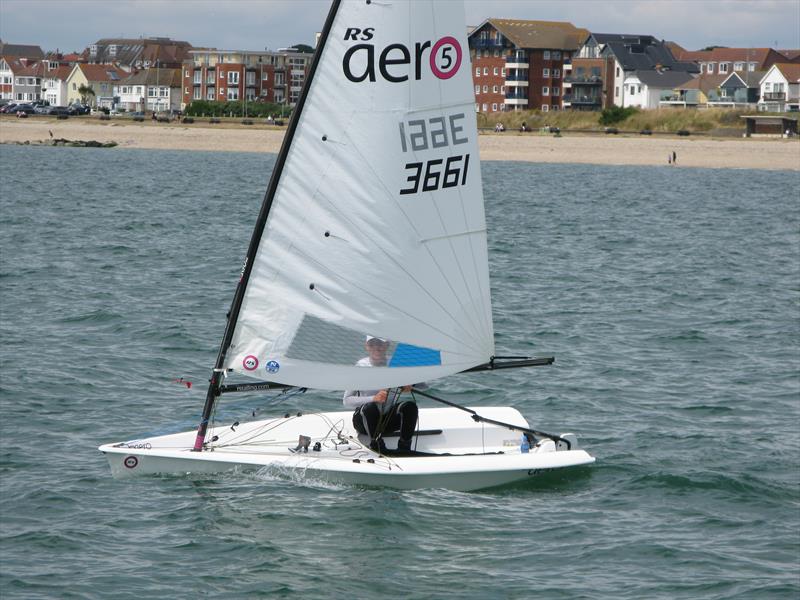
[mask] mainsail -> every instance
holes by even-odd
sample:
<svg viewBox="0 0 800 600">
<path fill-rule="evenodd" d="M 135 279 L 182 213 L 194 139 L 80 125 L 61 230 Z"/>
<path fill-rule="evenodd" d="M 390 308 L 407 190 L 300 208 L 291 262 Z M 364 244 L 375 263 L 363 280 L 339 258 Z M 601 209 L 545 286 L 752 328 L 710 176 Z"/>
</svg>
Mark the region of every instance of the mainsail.
<svg viewBox="0 0 800 600">
<path fill-rule="evenodd" d="M 485 221 L 468 47 L 461 2 L 426 0 L 344 0 L 333 7 L 300 112 L 295 118 L 268 198 L 269 212 L 252 261 L 234 320 L 230 346 L 222 349 L 223 369 L 279 383 L 319 389 L 371 389 L 401 385 L 446 376 L 488 361 L 494 352 Z M 390 341 L 387 366 L 367 368 L 355 365 L 364 354 L 367 335 Z"/>
</svg>

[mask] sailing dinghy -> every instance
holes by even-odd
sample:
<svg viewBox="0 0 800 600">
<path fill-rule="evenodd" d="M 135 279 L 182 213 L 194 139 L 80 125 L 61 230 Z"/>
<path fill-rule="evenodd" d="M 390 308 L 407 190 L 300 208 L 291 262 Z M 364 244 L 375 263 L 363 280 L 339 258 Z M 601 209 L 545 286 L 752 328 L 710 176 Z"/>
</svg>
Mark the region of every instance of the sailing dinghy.
<svg viewBox="0 0 800 600">
<path fill-rule="evenodd" d="M 495 357 L 485 221 L 469 53 L 462 3 L 430 0 L 333 0 L 314 61 L 279 154 L 251 240 L 210 381 L 198 430 L 100 446 L 116 478 L 159 473 L 206 473 L 234 469 L 276 469 L 289 474 L 342 483 L 410 489 L 424 487 L 475 490 L 518 481 L 549 470 L 593 463 L 595 459 L 580 448 L 574 434 L 551 435 L 536 430 L 512 407 L 461 407 L 421 390 L 413 393 L 444 402 L 446 407 L 421 409 L 411 452 L 395 452 L 397 436 L 385 431 L 386 452 L 375 453 L 353 427 L 351 411 L 289 415 L 244 423 L 215 423 L 215 409 L 221 394 L 275 389 L 364 390 L 397 388 L 460 373 L 549 364 L 553 360 Z M 389 341 L 385 366 L 364 366 L 365 341 L 370 335 Z M 238 376 L 258 379 L 244 384 Z"/>
</svg>

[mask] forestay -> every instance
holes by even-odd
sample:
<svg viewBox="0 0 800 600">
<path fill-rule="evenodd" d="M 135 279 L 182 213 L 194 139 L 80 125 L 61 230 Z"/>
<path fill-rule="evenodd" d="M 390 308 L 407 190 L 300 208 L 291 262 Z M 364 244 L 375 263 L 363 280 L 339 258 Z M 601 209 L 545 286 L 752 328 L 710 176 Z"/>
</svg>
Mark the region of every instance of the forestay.
<svg viewBox="0 0 800 600">
<path fill-rule="evenodd" d="M 226 356 L 225 369 L 285 384 L 323 389 L 369 389 L 400 385 L 445 376 L 488 361 L 494 352 L 485 222 L 469 57 L 462 3 L 437 1 L 355 0 L 340 3 L 323 47 L 283 165 Z M 367 334 L 391 340 L 388 366 L 367 368 L 354 365 L 363 354 Z"/>
</svg>

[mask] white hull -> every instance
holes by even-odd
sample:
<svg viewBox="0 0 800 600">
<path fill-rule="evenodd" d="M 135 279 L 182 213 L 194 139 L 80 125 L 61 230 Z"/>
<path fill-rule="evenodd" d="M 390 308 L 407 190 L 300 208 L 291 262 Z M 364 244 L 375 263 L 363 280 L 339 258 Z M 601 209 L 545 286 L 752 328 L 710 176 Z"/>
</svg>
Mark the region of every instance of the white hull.
<svg viewBox="0 0 800 600">
<path fill-rule="evenodd" d="M 210 428 L 206 439 L 218 438 L 202 452 L 192 452 L 195 431 L 105 445 L 98 448 L 106 455 L 114 476 L 118 478 L 157 474 L 213 473 L 235 469 L 252 470 L 268 469 L 292 477 L 354 485 L 381 486 L 400 489 L 436 488 L 468 491 L 498 486 L 529 478 L 549 470 L 594 463 L 595 458 L 579 448 L 573 434 L 561 434 L 572 442 L 571 450 L 562 441 L 557 445 L 548 439 L 542 440 L 527 453 L 520 452 L 520 434 L 508 429 L 473 421 L 468 413 L 452 408 L 420 409 L 418 430 L 436 432 L 415 437 L 415 450 L 443 456 L 382 456 L 368 449 L 352 427 L 352 412 L 316 413 L 250 422 L 235 427 L 225 426 Z M 479 408 L 480 414 L 488 418 L 527 427 L 527 423 L 517 410 L 509 407 Z M 292 452 L 301 434 L 312 438 L 308 452 Z M 390 449 L 396 447 L 396 437 L 387 437 L 386 442 Z M 312 450 L 319 442 L 319 451 Z"/>
</svg>

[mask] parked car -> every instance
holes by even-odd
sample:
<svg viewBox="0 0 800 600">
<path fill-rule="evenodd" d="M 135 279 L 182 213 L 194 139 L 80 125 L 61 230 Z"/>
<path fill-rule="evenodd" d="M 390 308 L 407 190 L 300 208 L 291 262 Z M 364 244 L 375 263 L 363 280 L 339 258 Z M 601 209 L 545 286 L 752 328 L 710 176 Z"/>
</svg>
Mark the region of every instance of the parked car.
<svg viewBox="0 0 800 600">
<path fill-rule="evenodd" d="M 59 115 L 68 115 L 71 113 L 67 107 L 57 106 L 50 106 L 46 114 L 58 116 Z"/>
<path fill-rule="evenodd" d="M 35 114 L 49 114 L 49 111 L 51 107 L 48 105 L 38 104 L 33 106 Z"/>
<path fill-rule="evenodd" d="M 11 114 L 13 114 L 13 109 L 17 106 L 18 102 L 10 102 L 10 103 L 3 105 L 5 106 L 0 107 L 0 113 Z"/>
<path fill-rule="evenodd" d="M 13 108 L 13 113 L 19 115 L 20 113 L 24 113 L 29 115 L 35 113 L 35 110 L 32 104 L 18 104 Z"/>
<path fill-rule="evenodd" d="M 70 115 L 82 115 L 89 114 L 90 110 L 90 107 L 77 103 L 73 103 L 67 107 L 70 112 Z"/>
</svg>

